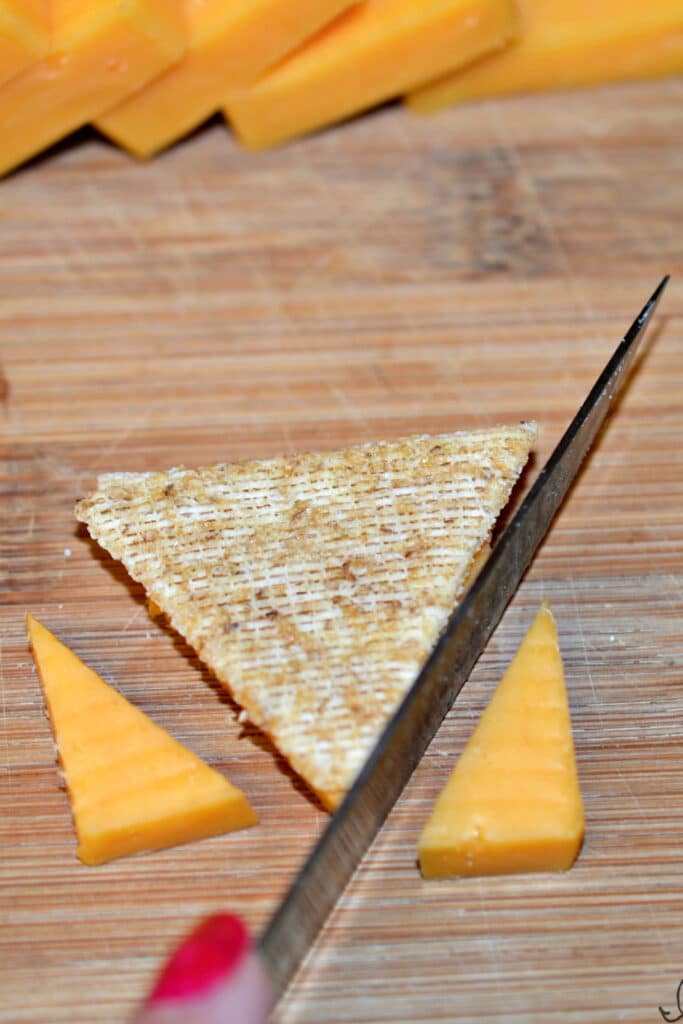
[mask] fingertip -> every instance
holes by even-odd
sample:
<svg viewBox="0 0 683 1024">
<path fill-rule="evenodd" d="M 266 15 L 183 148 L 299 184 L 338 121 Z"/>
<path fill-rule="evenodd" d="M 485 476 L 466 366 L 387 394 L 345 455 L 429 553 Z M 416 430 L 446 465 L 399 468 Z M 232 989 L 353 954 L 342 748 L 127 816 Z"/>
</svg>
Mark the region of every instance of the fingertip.
<svg viewBox="0 0 683 1024">
<path fill-rule="evenodd" d="M 200 923 L 171 956 L 163 968 L 145 1004 L 134 1020 L 134 1024 L 246 1024 L 266 1024 L 271 1003 L 269 981 L 263 962 L 251 943 L 247 929 L 240 918 L 227 914 L 217 914 Z"/>
<path fill-rule="evenodd" d="M 250 944 L 247 928 L 239 917 L 224 913 L 213 915 L 200 923 L 174 952 L 163 968 L 150 994 L 148 1001 L 150 1005 L 194 998 L 207 993 L 218 983 L 228 981 L 248 952 Z"/>
</svg>

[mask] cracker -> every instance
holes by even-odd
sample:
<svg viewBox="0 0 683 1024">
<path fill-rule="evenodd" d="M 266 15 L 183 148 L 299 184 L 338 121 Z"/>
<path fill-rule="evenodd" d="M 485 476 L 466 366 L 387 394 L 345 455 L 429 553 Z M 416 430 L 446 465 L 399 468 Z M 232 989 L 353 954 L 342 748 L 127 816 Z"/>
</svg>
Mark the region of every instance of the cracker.
<svg viewBox="0 0 683 1024">
<path fill-rule="evenodd" d="M 180 467 L 163 472 L 104 474 L 94 493 L 77 505 L 76 514 L 102 546 L 122 563 L 238 702 L 330 809 L 337 805 L 355 777 L 389 716 L 414 680 L 465 587 L 472 563 L 482 549 L 525 463 L 537 432 L 534 423 L 361 445 L 334 452 L 312 453 L 191 470 Z"/>
</svg>

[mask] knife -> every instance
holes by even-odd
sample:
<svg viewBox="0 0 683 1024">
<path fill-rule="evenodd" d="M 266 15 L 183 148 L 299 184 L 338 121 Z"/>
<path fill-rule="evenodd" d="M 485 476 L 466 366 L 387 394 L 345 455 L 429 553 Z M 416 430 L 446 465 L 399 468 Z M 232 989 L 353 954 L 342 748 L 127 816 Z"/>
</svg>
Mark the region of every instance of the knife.
<svg viewBox="0 0 683 1024">
<path fill-rule="evenodd" d="M 417 679 L 384 729 L 358 777 L 330 821 L 258 942 L 258 949 L 265 964 L 274 1003 L 281 997 L 315 940 L 326 919 L 379 830 L 486 645 L 559 508 L 597 434 L 627 378 L 643 336 L 669 279 L 667 274 L 625 335 L 468 591 L 454 611 Z"/>
</svg>

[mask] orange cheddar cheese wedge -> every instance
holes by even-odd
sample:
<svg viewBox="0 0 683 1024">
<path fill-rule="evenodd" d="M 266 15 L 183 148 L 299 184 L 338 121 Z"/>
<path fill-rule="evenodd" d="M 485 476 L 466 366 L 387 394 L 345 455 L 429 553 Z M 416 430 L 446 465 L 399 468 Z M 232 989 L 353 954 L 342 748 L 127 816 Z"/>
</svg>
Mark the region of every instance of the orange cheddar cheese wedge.
<svg viewBox="0 0 683 1024">
<path fill-rule="evenodd" d="M 184 0 L 189 39 L 188 52 L 184 59 L 96 121 L 96 127 L 138 157 L 148 157 L 187 134 L 218 109 L 227 93 L 250 83 L 357 0 L 203 0 Z"/>
<path fill-rule="evenodd" d="M 49 46 L 50 15 L 48 0 L 0 0 L 0 85 L 1 85 L 47 54 Z"/>
<path fill-rule="evenodd" d="M 667 76 L 683 72 L 683 4 L 678 0 L 654 0 L 650 3 L 623 3 L 616 0 L 604 0 L 597 4 L 589 0 L 554 2 L 550 0 L 519 0 L 523 29 L 518 39 L 507 49 L 415 91 L 407 99 L 408 106 L 417 111 L 429 112 L 460 101 L 520 92 L 581 86 L 611 81 Z"/>
<path fill-rule="evenodd" d="M 463 66 L 488 52 L 504 46 L 517 31 L 517 15 L 513 0 L 390 0 L 367 0 L 340 18 L 251 87 L 226 97 L 225 114 L 243 143 L 251 149 L 264 148 L 329 125 L 396 96 L 448 70 Z"/>
<path fill-rule="evenodd" d="M 578 854 L 584 831 L 584 816 L 575 759 L 572 731 L 556 627 L 550 607 L 544 603 L 451 774 L 420 837 L 417 851 L 424 878 L 564 870 L 570 867 Z"/>
<path fill-rule="evenodd" d="M 99 115 L 180 59 L 185 49 L 185 33 L 180 0 L 56 0 L 51 1 L 52 24 L 49 53 L 45 58 L 11 79 L 0 88 L 0 174 L 6 173 L 43 149 Z"/>
<path fill-rule="evenodd" d="M 160 849 L 254 825 L 258 819 L 242 792 L 148 718 L 100 678 L 31 614 L 27 615 L 27 627 L 69 793 L 78 840 L 78 856 L 85 864 L 94 865 L 141 851 Z"/>
</svg>

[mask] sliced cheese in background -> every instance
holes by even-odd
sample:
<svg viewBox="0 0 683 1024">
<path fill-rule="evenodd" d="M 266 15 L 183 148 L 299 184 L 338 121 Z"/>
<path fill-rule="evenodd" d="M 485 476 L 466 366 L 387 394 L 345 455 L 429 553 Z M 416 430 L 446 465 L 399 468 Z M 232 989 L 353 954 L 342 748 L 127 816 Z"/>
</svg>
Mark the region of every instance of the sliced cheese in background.
<svg viewBox="0 0 683 1024">
<path fill-rule="evenodd" d="M 100 475 L 96 492 L 78 504 L 76 512 L 94 538 L 123 564 L 258 726 L 262 728 L 329 809 L 337 805 L 361 767 L 381 729 L 416 676 L 467 583 L 471 569 L 525 463 L 536 434 L 535 424 L 522 424 L 447 435 L 423 436 L 359 446 L 333 452 L 309 453 L 240 464 L 147 473 L 115 473 Z"/>
<path fill-rule="evenodd" d="M 357 0 L 185 0 L 185 10 L 188 33 L 188 53 L 182 61 L 96 120 L 96 127 L 136 156 L 147 157 L 178 140 L 218 110 L 227 93 L 250 83 Z"/>
<path fill-rule="evenodd" d="M 94 865 L 141 851 L 160 849 L 254 825 L 258 820 L 243 794 L 220 774 L 192 753 L 122 697 L 31 615 L 27 615 L 27 626 L 72 806 L 74 821 L 79 841 L 78 856 L 85 864 Z"/>
<path fill-rule="evenodd" d="M 251 87 L 226 97 L 225 114 L 243 143 L 251 149 L 263 148 L 329 125 L 396 96 L 448 70 L 465 65 L 488 52 L 504 46 L 517 31 L 517 15 L 513 0 L 390 0 L 368 0 L 351 10 Z"/>
<path fill-rule="evenodd" d="M 185 48 L 185 34 L 181 0 L 53 0 L 51 7 L 52 24 L 49 55 L 0 87 L 0 174 L 5 173 L 96 117 L 181 58 Z"/>
<path fill-rule="evenodd" d="M 48 0 L 0 0 L 0 85 L 42 58 L 48 52 L 50 41 L 50 13 Z"/>
<path fill-rule="evenodd" d="M 507 48 L 413 92 L 407 99 L 407 104 L 416 111 L 428 112 L 462 101 L 514 93 L 589 85 L 604 82 L 665 76 L 683 72 L 683 3 L 679 0 L 656 0 L 646 3 L 624 3 L 617 0 L 561 2 L 550 0 L 519 0 L 523 29 L 517 41 Z"/>
<path fill-rule="evenodd" d="M 451 774 L 419 839 L 418 852 L 422 874 L 428 878 L 565 870 L 575 861 L 583 838 L 584 817 L 575 759 L 571 724 L 556 626 L 550 607 L 544 603 Z"/>
</svg>

